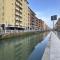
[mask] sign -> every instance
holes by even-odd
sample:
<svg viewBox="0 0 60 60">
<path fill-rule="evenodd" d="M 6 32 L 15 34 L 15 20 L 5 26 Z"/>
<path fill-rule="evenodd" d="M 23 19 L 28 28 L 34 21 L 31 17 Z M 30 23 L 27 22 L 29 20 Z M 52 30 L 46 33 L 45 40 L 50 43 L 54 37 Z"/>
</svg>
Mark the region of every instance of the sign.
<svg viewBox="0 0 60 60">
<path fill-rule="evenodd" d="M 51 15 L 51 20 L 57 20 L 57 15 L 53 15 L 52 17 Z"/>
</svg>

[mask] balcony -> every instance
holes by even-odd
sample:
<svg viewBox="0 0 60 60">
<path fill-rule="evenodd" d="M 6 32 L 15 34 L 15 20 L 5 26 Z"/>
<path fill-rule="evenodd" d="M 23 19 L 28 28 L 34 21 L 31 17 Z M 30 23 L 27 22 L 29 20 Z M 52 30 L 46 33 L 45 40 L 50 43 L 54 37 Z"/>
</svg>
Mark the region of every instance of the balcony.
<svg viewBox="0 0 60 60">
<path fill-rule="evenodd" d="M 18 2 L 22 7 L 22 3 L 18 0 L 15 1 Z"/>
<path fill-rule="evenodd" d="M 19 10 L 15 9 L 15 11 L 21 14 L 23 13 Z"/>
<path fill-rule="evenodd" d="M 23 18 L 19 15 L 15 14 L 16 17 L 21 18 Z"/>
<path fill-rule="evenodd" d="M 17 19 L 16 18 L 16 22 L 20 22 L 18 23 L 23 22 L 21 21 Z"/>
<path fill-rule="evenodd" d="M 17 8 L 18 7 L 21 11 L 22 10 L 22 6 L 21 8 L 20 5 L 15 4 Z"/>
</svg>

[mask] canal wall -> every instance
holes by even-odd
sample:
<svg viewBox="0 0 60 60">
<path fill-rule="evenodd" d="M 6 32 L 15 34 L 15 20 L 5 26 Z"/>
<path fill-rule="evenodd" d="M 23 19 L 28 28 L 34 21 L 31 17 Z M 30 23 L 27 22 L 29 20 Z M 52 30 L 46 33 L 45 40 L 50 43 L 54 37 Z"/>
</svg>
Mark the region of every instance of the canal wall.
<svg viewBox="0 0 60 60">
<path fill-rule="evenodd" d="M 60 41 L 58 37 L 55 33 L 51 32 L 51 36 L 47 46 L 43 55 L 42 60 L 60 60 Z"/>
<path fill-rule="evenodd" d="M 0 36 L 0 40 L 13 38 L 18 37 L 22 37 L 22 35 L 24 39 L 25 36 L 33 35 L 41 33 L 44 33 L 42 32 L 16 32 L 14 33 L 8 33 L 1 35 Z"/>
</svg>

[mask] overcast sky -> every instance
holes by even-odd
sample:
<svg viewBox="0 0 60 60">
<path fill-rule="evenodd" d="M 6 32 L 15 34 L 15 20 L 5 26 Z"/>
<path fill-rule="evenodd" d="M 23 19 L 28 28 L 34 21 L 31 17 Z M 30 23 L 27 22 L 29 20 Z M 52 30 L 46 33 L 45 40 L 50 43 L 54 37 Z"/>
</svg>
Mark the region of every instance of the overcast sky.
<svg viewBox="0 0 60 60">
<path fill-rule="evenodd" d="M 37 17 L 45 21 L 48 25 L 48 26 L 52 27 L 53 25 L 51 21 L 51 16 L 54 15 L 58 15 L 59 18 L 60 14 L 60 0 L 28 0 L 30 8 L 35 12 Z"/>
</svg>

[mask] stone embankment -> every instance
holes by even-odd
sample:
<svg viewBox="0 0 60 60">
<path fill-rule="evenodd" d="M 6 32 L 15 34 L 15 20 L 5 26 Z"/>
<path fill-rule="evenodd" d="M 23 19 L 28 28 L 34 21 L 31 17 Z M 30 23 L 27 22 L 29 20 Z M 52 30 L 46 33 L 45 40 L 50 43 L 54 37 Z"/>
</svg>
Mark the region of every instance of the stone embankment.
<svg viewBox="0 0 60 60">
<path fill-rule="evenodd" d="M 13 33 L 5 33 L 1 35 L 0 36 L 0 40 L 12 38 L 18 37 L 22 37 L 23 35 L 23 37 L 31 35 L 33 35 L 41 33 L 42 32 L 17 32 Z"/>
</svg>

